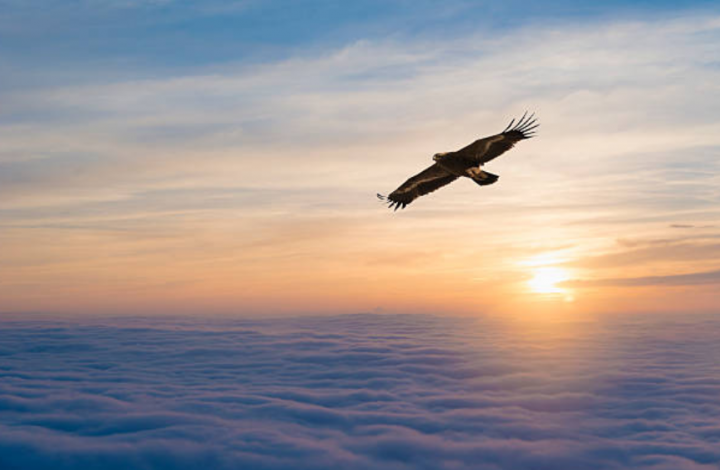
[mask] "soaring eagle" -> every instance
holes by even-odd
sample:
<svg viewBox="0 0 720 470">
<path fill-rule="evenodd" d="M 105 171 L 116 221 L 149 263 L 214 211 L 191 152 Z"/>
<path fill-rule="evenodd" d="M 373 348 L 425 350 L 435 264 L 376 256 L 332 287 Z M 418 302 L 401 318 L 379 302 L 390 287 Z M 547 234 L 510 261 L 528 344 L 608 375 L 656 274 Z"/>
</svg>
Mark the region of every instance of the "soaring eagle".
<svg viewBox="0 0 720 470">
<path fill-rule="evenodd" d="M 504 131 L 496 135 L 480 139 L 457 151 L 451 152 L 438 153 L 433 156 L 435 163 L 416 175 L 410 178 L 388 196 L 377 195 L 380 200 L 388 202 L 388 207 L 396 209 L 404 208 L 417 198 L 434 191 L 454 181 L 459 177 L 468 177 L 481 186 L 493 184 L 498 180 L 499 176 L 484 171 L 481 166 L 494 159 L 510 149 L 519 141 L 533 137 L 539 125 L 534 117 L 534 113 L 528 117 L 526 112 L 516 123 L 514 118 Z"/>
</svg>

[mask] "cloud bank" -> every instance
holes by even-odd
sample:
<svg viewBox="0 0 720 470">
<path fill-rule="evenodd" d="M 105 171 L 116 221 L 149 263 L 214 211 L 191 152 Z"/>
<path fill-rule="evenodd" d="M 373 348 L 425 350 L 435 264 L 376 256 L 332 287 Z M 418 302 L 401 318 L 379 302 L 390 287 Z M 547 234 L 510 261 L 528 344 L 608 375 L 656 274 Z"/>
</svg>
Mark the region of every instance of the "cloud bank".
<svg viewBox="0 0 720 470">
<path fill-rule="evenodd" d="M 711 470 L 720 465 L 720 364 L 720 322 L 717 317 L 607 317 L 601 321 L 518 321 L 443 319 L 430 316 L 352 315 L 327 318 L 256 320 L 127 319 L 65 321 L 4 316 L 0 323 L 0 467 L 6 470 L 52 469 L 311 469 L 334 468 L 357 469 L 596 469 Z"/>
</svg>

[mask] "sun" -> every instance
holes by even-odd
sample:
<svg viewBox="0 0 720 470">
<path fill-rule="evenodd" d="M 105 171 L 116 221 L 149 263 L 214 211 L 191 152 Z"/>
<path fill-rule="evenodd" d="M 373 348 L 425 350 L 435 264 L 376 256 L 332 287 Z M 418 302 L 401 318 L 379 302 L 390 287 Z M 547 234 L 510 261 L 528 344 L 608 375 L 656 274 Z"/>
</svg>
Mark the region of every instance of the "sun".
<svg viewBox="0 0 720 470">
<path fill-rule="evenodd" d="M 565 294 L 566 290 L 557 286 L 558 283 L 568 280 L 570 277 L 566 270 L 556 267 L 538 267 L 533 269 L 533 276 L 528 282 L 529 287 L 534 293 L 543 294 Z"/>
</svg>

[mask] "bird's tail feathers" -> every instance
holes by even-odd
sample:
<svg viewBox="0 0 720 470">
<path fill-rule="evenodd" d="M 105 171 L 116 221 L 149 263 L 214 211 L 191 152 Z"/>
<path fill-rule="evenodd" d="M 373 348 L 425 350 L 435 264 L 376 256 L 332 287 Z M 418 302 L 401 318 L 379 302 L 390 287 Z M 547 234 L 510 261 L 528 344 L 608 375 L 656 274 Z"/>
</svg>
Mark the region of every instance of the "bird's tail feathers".
<svg viewBox="0 0 720 470">
<path fill-rule="evenodd" d="M 499 176 L 488 172 L 483 171 L 478 175 L 472 178 L 472 180 L 481 186 L 490 185 L 496 182 L 499 178 Z"/>
</svg>

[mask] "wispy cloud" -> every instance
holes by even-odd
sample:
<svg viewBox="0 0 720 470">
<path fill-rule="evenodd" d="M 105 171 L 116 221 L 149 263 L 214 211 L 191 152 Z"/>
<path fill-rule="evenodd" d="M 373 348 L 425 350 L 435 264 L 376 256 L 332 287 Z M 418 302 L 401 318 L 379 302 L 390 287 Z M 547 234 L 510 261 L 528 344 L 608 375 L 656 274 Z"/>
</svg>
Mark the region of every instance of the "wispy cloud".
<svg viewBox="0 0 720 470">
<path fill-rule="evenodd" d="M 622 278 L 609 279 L 579 280 L 567 281 L 563 284 L 572 287 L 624 286 L 687 286 L 711 284 L 716 284 L 720 283 L 720 271 L 698 272 L 660 276 L 653 276 Z"/>
</svg>

